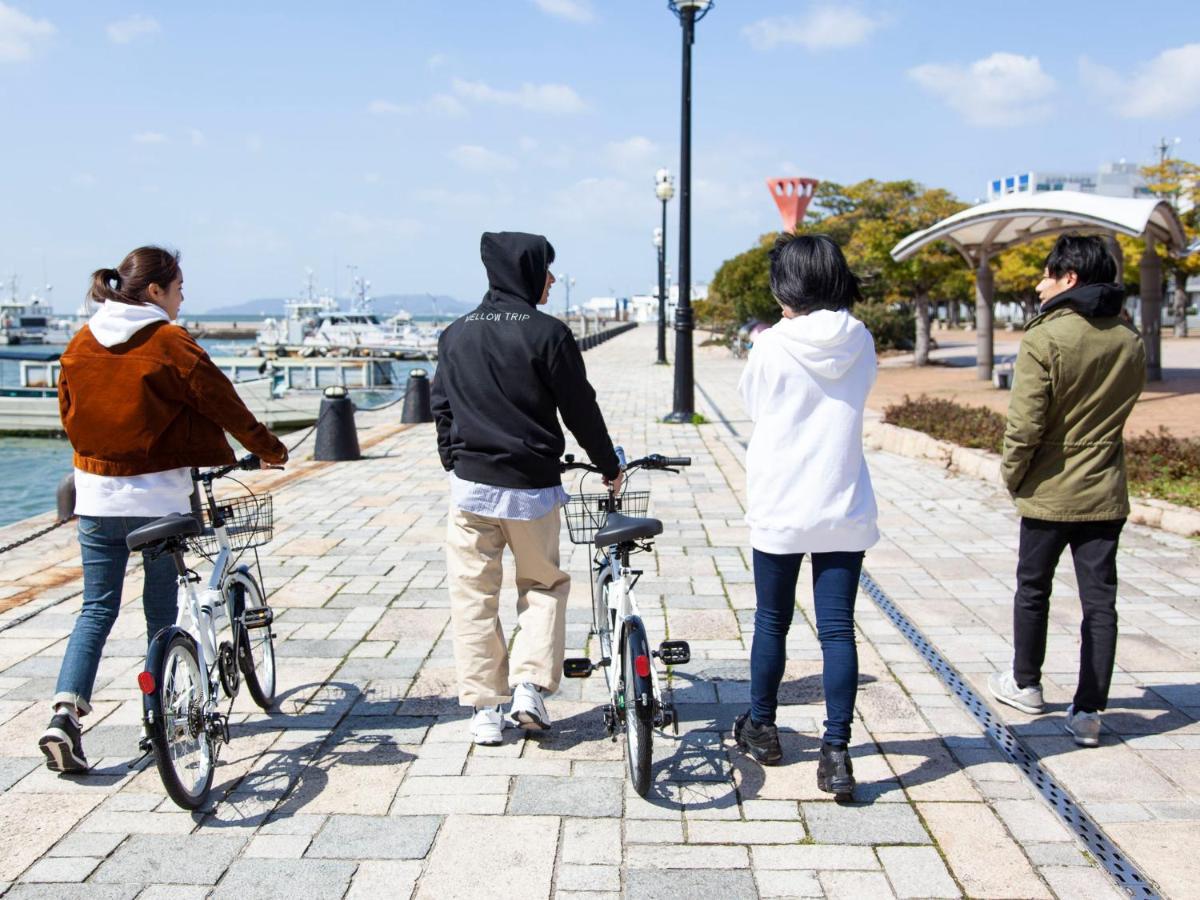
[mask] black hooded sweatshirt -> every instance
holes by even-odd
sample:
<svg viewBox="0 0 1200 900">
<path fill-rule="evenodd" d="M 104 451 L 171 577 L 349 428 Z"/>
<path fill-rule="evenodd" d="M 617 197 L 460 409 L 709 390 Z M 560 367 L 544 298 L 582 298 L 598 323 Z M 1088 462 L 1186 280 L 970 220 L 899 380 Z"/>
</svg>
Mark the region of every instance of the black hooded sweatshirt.
<svg viewBox="0 0 1200 900">
<path fill-rule="evenodd" d="M 1124 303 L 1125 295 L 1123 287 L 1114 283 L 1092 283 L 1076 286 L 1054 297 L 1040 308 L 1040 313 L 1046 313 L 1062 307 L 1069 307 L 1086 318 L 1107 318 L 1119 315 Z"/>
<path fill-rule="evenodd" d="M 611 479 L 620 467 L 575 340 L 567 324 L 538 311 L 552 252 L 544 236 L 516 232 L 483 233 L 480 252 L 488 276 L 489 290 L 478 308 L 454 321 L 440 336 L 432 400 L 441 465 L 464 480 L 501 487 L 534 489 L 561 484 L 559 461 L 566 447 L 558 414 L 592 461 Z"/>
</svg>

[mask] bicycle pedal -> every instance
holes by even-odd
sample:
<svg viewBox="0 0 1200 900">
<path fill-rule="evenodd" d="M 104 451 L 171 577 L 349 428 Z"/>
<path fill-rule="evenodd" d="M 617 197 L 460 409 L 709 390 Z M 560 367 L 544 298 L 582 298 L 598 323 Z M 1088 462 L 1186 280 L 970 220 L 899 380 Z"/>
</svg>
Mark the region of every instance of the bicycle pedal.
<svg viewBox="0 0 1200 900">
<path fill-rule="evenodd" d="M 266 627 L 273 623 L 273 611 L 268 607 L 264 606 L 243 610 L 242 617 L 243 624 L 246 629 L 254 629 Z"/>
<path fill-rule="evenodd" d="M 681 665 L 690 662 L 690 647 L 687 641 L 677 640 L 679 641 L 669 640 L 661 643 L 657 651 L 653 655 L 660 659 L 665 665 Z"/>
<path fill-rule="evenodd" d="M 563 673 L 565 678 L 587 678 L 592 674 L 594 667 L 589 658 L 569 658 L 564 660 L 563 665 Z"/>
</svg>

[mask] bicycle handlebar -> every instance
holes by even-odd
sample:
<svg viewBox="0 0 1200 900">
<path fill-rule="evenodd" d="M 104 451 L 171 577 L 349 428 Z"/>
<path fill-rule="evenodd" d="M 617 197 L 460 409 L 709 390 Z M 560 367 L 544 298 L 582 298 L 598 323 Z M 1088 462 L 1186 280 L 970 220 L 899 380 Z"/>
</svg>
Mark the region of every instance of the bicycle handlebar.
<svg viewBox="0 0 1200 900">
<path fill-rule="evenodd" d="M 623 468 L 626 473 L 636 469 L 661 470 L 669 471 L 692 465 L 691 457 L 668 457 L 657 454 L 651 454 L 642 458 L 625 463 Z M 589 463 L 576 462 L 573 455 L 568 454 L 560 465 L 561 471 L 580 470 L 595 473 L 602 473 L 599 468 Z M 618 457 L 623 459 L 623 453 L 618 450 Z"/>
<path fill-rule="evenodd" d="M 212 481 L 223 477 L 235 470 L 251 471 L 265 469 L 275 469 L 282 470 L 284 466 L 278 465 L 264 464 L 256 454 L 247 454 L 235 463 L 206 470 L 202 472 L 193 469 L 193 480 Z"/>
</svg>

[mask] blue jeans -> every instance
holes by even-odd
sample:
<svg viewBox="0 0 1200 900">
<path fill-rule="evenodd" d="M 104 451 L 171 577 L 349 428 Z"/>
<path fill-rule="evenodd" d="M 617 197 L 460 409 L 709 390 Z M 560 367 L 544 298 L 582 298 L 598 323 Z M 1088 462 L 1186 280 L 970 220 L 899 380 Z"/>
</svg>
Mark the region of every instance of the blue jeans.
<svg viewBox="0 0 1200 900">
<path fill-rule="evenodd" d="M 78 534 L 82 558 L 84 587 L 82 607 L 71 634 L 56 686 L 55 703 L 74 703 L 81 714 L 91 711 L 90 701 L 104 645 L 120 610 L 123 583 L 129 552 L 124 541 L 130 532 L 153 521 L 156 517 L 101 517 L 79 516 Z M 177 616 L 177 575 L 171 556 L 164 556 L 151 560 L 144 555 L 143 609 L 146 618 L 148 639 L 165 627 L 174 624 Z"/>
<path fill-rule="evenodd" d="M 823 687 L 826 706 L 824 741 L 848 743 L 858 680 L 858 659 L 855 641 L 853 615 L 858 583 L 864 556 L 863 552 L 812 553 L 813 583 L 818 635 L 823 655 Z M 755 629 L 751 654 L 751 717 L 757 723 L 775 723 L 779 687 L 785 671 L 786 639 L 795 611 L 796 586 L 804 554 L 772 554 L 754 549 L 753 564 L 756 592 Z"/>
</svg>

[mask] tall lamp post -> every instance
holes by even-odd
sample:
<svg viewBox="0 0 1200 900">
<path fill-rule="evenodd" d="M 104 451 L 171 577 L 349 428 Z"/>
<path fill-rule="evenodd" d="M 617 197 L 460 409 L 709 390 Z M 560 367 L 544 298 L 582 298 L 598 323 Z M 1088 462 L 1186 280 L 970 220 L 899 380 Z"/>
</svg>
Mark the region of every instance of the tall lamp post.
<svg viewBox="0 0 1200 900">
<path fill-rule="evenodd" d="M 564 319 L 569 319 L 570 311 L 570 293 L 571 287 L 575 284 L 575 280 L 565 273 L 554 276 L 556 280 L 563 283 L 565 290 L 565 302 Z"/>
<path fill-rule="evenodd" d="M 669 6 L 679 19 L 682 27 L 682 73 L 679 254 L 678 263 L 678 297 L 675 316 L 676 342 L 673 410 L 663 420 L 670 423 L 690 423 L 694 417 L 694 383 L 692 342 L 693 324 L 690 297 L 691 286 L 690 256 L 691 142 L 691 47 L 694 41 L 694 25 L 712 8 L 713 0 L 669 0 Z"/>
<path fill-rule="evenodd" d="M 656 174 L 656 195 L 661 202 L 662 212 L 662 226 L 655 230 L 654 243 L 658 250 L 658 306 L 657 339 L 657 364 L 667 364 L 666 349 L 666 295 L 665 272 L 667 213 L 667 204 L 674 195 L 673 179 L 666 168 L 660 168 Z"/>
</svg>

